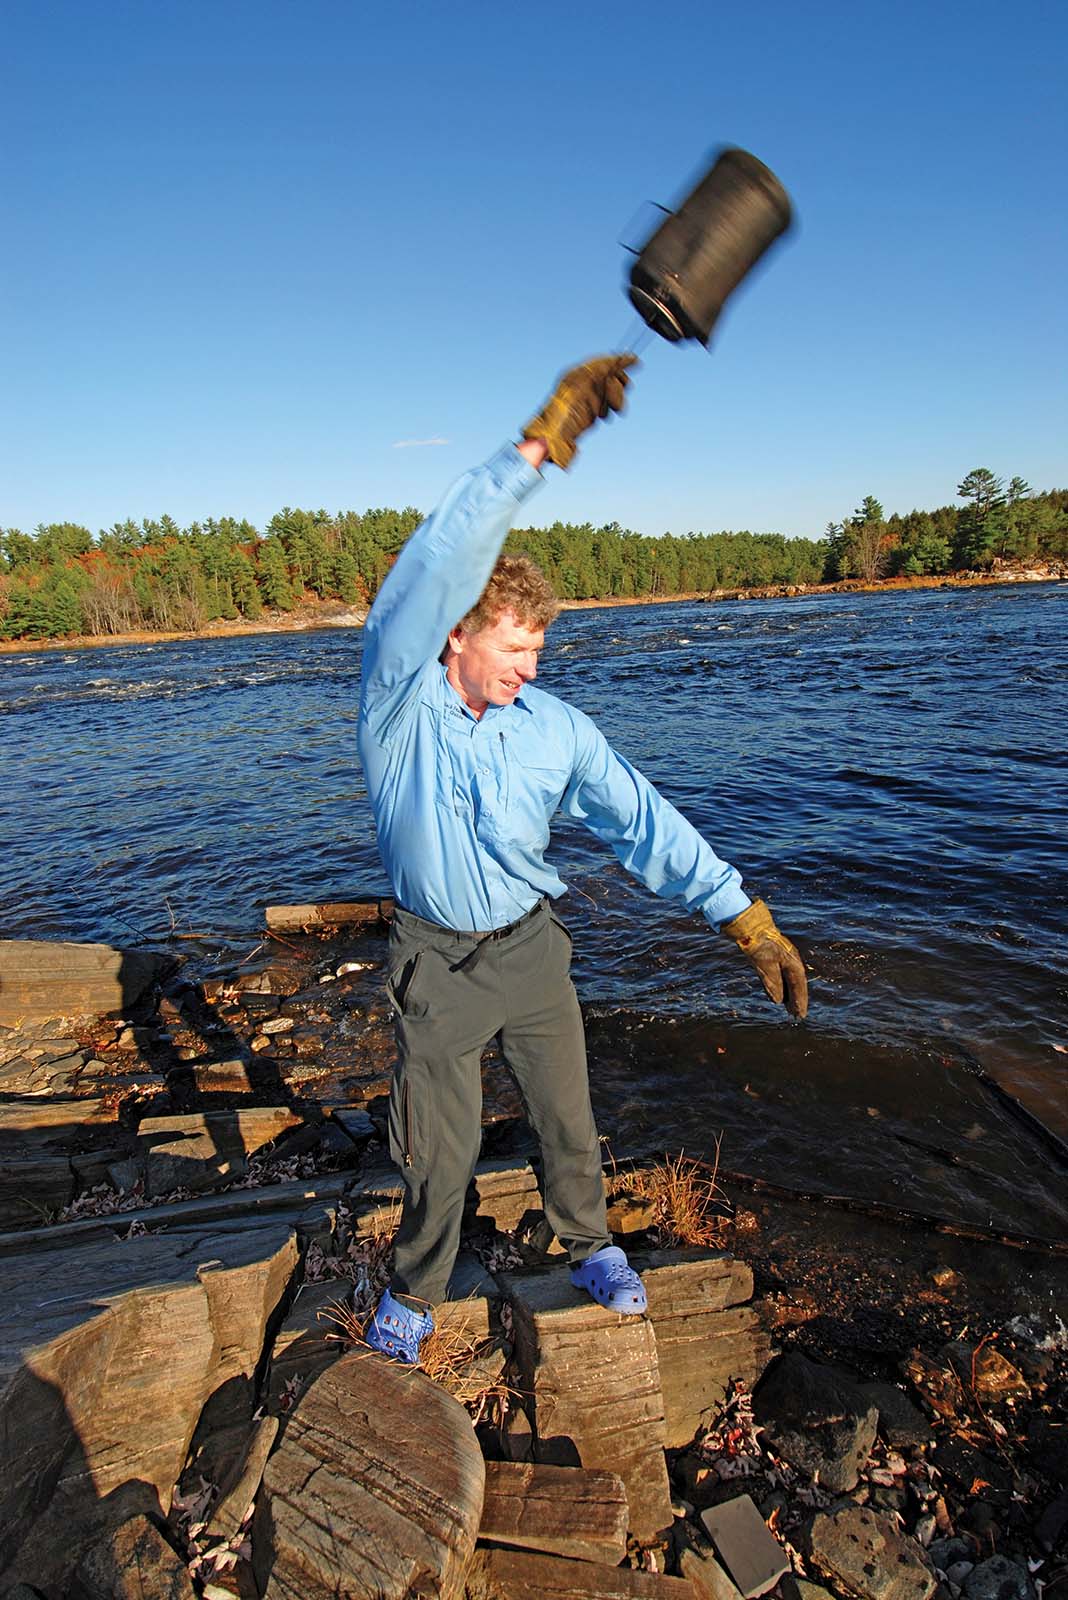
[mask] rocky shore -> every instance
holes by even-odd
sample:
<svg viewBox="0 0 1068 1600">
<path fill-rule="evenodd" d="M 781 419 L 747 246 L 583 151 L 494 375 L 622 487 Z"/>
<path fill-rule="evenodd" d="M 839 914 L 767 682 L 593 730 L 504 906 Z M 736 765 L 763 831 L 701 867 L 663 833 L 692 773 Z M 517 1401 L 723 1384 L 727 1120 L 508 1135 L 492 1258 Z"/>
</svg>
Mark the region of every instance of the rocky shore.
<svg viewBox="0 0 1068 1600">
<path fill-rule="evenodd" d="M 530 1142 L 503 1064 L 488 1052 L 483 1157 L 470 1193 L 463 1249 L 423 1372 L 398 1368 L 367 1351 L 359 1331 L 385 1277 L 401 1185 L 383 1149 L 391 1031 L 381 986 L 389 903 L 272 909 L 263 942 L 235 967 L 192 977 L 167 958 L 62 944 L 0 944 L 0 1276 L 7 1313 L 0 1384 L 0 1596 L 318 1600 L 318 1596 L 694 1597 L 799 1600 L 1052 1600 L 1068 1591 L 1068 1250 L 1017 1249 L 898 1229 L 883 1220 L 739 1189 L 683 1156 L 608 1161 L 609 1222 L 647 1282 L 649 1316 L 620 1320 L 574 1290 L 542 1208 Z"/>
<path fill-rule="evenodd" d="M 1050 562 L 1027 566 L 1002 562 L 989 572 L 966 572 L 926 577 L 902 577 L 869 581 L 854 579 L 810 585 L 776 584 L 642 597 L 616 597 L 563 601 L 562 610 L 573 610 L 656 605 L 689 602 L 751 601 L 842 593 L 879 593 L 932 589 L 981 587 L 1005 583 L 1066 581 L 1068 568 Z M 0 655 L 54 649 L 106 648 L 130 644 L 173 642 L 304 631 L 308 629 L 363 626 L 367 608 L 329 601 L 305 604 L 291 612 L 269 612 L 258 622 L 216 621 L 196 632 L 149 632 L 70 636 L 59 639 L 0 639 Z"/>
</svg>

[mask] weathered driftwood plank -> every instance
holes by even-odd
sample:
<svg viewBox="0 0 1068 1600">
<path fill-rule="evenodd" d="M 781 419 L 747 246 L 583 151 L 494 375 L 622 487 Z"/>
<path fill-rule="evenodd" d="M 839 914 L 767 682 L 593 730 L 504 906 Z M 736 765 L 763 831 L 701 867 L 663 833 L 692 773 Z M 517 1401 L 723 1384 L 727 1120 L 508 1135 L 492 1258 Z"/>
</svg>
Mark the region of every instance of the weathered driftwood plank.
<svg viewBox="0 0 1068 1600">
<path fill-rule="evenodd" d="M 365 1353 L 351 1352 L 329 1367 L 309 1388 L 289 1418 L 282 1443 L 267 1465 L 253 1526 L 253 1564 L 263 1600 L 333 1600 L 337 1596 L 400 1600 L 412 1594 L 449 1600 L 463 1592 L 463 1577 L 474 1547 L 484 1490 L 484 1461 L 468 1415 L 459 1404 L 422 1374 Z"/>
<path fill-rule="evenodd" d="M 664 1411 L 653 1326 L 645 1317 L 620 1317 L 594 1303 L 572 1285 L 566 1269 L 538 1274 L 505 1276 L 503 1281 L 513 1306 L 513 1323 L 524 1390 L 530 1395 L 532 1417 L 537 1435 L 536 1459 L 547 1463 L 617 1471 L 626 1485 L 631 1532 L 647 1538 L 671 1525 L 673 1517 L 664 1453 Z"/>
<path fill-rule="evenodd" d="M 371 897 L 360 900 L 268 906 L 265 911 L 267 929 L 297 929 L 322 925 L 375 927 L 392 919 L 394 900 L 384 897 Z"/>
<path fill-rule="evenodd" d="M 11 1026 L 23 1019 L 96 1015 L 121 1011 L 133 1004 L 149 985 L 174 965 L 165 958 L 138 951 L 123 951 L 104 944 L 82 944 L 57 941 L 5 940 L 0 941 L 0 1024 Z"/>
<path fill-rule="evenodd" d="M 498 1549 L 481 1551 L 477 1564 L 469 1579 L 469 1591 L 490 1600 L 563 1600 L 695 1600 L 695 1589 L 689 1580 L 569 1560 L 557 1557 Z"/>
<path fill-rule="evenodd" d="M 505 1462 L 486 1463 L 486 1486 L 479 1539 L 616 1567 L 625 1558 L 628 1511 L 624 1481 L 614 1472 Z"/>
</svg>

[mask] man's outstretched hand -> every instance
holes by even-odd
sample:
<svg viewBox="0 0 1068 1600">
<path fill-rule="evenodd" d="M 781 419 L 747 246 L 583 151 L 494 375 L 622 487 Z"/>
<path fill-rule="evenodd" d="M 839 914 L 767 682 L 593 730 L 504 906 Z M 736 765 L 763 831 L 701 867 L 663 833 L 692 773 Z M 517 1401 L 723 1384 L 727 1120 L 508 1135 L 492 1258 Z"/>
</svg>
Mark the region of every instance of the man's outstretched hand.
<svg viewBox="0 0 1068 1600">
<path fill-rule="evenodd" d="M 610 412 L 622 412 L 625 402 L 625 391 L 629 381 L 627 369 L 637 363 L 636 355 L 626 353 L 593 359 L 569 370 L 561 377 L 555 390 L 540 412 L 525 425 L 521 433 L 525 440 L 541 439 L 545 443 L 549 458 L 555 465 L 567 469 L 577 453 L 576 440 L 599 419 L 607 418 Z"/>
<path fill-rule="evenodd" d="M 807 978 L 802 960 L 794 944 L 780 932 L 766 903 L 758 899 L 740 915 L 722 925 L 721 931 L 735 941 L 756 969 L 766 993 L 776 1003 L 785 1003 L 792 1015 L 803 1019 L 807 1015 L 808 1001 Z"/>
</svg>

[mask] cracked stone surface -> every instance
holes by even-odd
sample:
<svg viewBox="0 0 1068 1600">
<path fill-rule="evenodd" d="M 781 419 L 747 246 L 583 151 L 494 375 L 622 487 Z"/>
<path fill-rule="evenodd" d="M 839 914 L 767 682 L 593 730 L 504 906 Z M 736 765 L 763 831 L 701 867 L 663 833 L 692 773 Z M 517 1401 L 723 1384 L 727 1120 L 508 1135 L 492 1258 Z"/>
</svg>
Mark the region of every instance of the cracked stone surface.
<svg viewBox="0 0 1068 1600">
<path fill-rule="evenodd" d="M 481 1516 L 485 1478 L 484 1461 L 466 1410 L 423 1374 L 362 1351 L 342 1356 L 312 1383 L 287 1421 L 282 1442 L 268 1463 L 253 1523 L 253 1563 L 263 1600 L 328 1600 L 339 1594 L 397 1600 L 413 1594 L 445 1600 L 461 1595 Z"/>
<path fill-rule="evenodd" d="M 66 1248 L 0 1256 L 0 1293 L 6 1314 L 0 1338 L 0 1591 L 19 1580 L 60 1590 L 83 1549 L 135 1513 L 165 1513 L 201 1412 L 207 1403 L 248 1404 L 269 1321 L 295 1270 L 299 1254 L 296 1232 L 286 1223 L 268 1219 L 238 1228 L 191 1226 L 131 1239 L 101 1238 Z"/>
</svg>

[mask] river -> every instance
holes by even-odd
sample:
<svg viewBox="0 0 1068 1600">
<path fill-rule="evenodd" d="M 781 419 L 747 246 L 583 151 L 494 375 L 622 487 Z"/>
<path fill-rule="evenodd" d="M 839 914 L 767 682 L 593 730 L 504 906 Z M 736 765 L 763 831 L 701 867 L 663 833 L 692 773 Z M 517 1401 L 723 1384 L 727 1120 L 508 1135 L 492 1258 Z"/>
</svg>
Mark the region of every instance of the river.
<svg viewBox="0 0 1068 1600">
<path fill-rule="evenodd" d="M 592 714 L 615 745 L 646 772 L 771 904 L 811 968 L 811 1018 L 804 1027 L 777 1021 L 745 963 L 701 922 L 631 883 L 603 846 L 570 822 L 554 830 L 554 854 L 571 889 L 564 909 L 576 938 L 576 984 L 593 1017 L 639 1014 L 711 1041 L 725 1027 L 792 1062 L 816 1041 L 837 1072 L 900 1078 L 899 1091 L 924 1098 L 923 1061 L 971 1057 L 1063 1138 L 1068 1138 L 1068 716 L 1068 585 L 1055 583 L 566 612 L 552 628 L 538 681 Z M 205 935 L 213 960 L 256 942 L 264 903 L 330 899 L 385 889 L 355 747 L 360 631 L 339 629 L 0 656 L 4 780 L 0 789 L 0 935 L 157 942 L 174 930 Z M 660 1050 L 661 1077 L 642 1092 L 686 1101 L 689 1090 L 673 1085 Z"/>
</svg>

